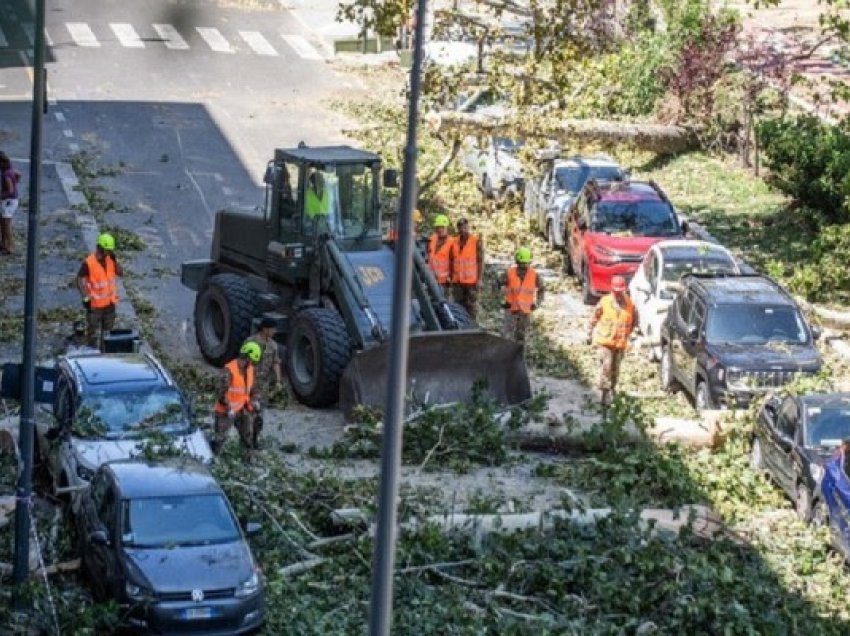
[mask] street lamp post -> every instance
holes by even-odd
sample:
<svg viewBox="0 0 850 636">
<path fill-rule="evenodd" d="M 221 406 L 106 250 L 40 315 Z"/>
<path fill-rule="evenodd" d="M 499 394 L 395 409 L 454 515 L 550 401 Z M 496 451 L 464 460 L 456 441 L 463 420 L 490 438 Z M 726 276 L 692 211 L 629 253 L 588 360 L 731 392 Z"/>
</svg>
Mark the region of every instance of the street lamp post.
<svg viewBox="0 0 850 636">
<path fill-rule="evenodd" d="M 16 490 L 15 531 L 15 550 L 13 566 L 13 581 L 18 586 L 27 580 L 29 573 L 30 504 L 31 500 L 34 439 L 35 347 L 37 314 L 38 248 L 42 131 L 46 86 L 44 62 L 45 46 L 45 0 L 35 0 L 34 61 L 30 164 L 29 203 L 25 290 L 24 329 L 21 378 L 22 382 L 19 437 L 20 459 L 20 469 Z"/>
</svg>

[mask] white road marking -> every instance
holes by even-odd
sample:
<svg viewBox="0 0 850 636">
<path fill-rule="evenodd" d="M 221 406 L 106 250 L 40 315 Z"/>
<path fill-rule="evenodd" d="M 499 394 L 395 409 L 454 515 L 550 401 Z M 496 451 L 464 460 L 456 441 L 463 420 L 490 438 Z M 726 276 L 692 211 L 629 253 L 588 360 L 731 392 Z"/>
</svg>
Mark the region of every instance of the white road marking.
<svg viewBox="0 0 850 636">
<path fill-rule="evenodd" d="M 318 52 L 303 36 L 297 35 L 284 35 L 281 35 L 286 42 L 302 59 L 313 60 L 322 60 L 323 58 Z"/>
<path fill-rule="evenodd" d="M 110 27 L 122 46 L 129 48 L 145 48 L 145 45 L 132 25 L 128 23 L 110 23 Z"/>
<path fill-rule="evenodd" d="M 64 114 L 60 111 L 54 111 L 54 115 L 57 121 L 60 122 L 65 122 L 65 118 Z"/>
<path fill-rule="evenodd" d="M 69 129 L 64 129 L 63 132 L 64 136 L 68 138 L 73 138 L 73 131 Z"/>
<path fill-rule="evenodd" d="M 1 27 L 0 29 L 0 47 L 8 47 L 8 41 Z"/>
<path fill-rule="evenodd" d="M 278 53 L 275 49 L 261 33 L 256 31 L 239 31 L 239 34 L 242 38 L 257 54 L 265 56 L 278 56 Z"/>
<path fill-rule="evenodd" d="M 196 29 L 199 34 L 213 51 L 223 53 L 235 53 L 235 50 L 231 46 L 227 39 L 222 35 L 218 29 L 209 27 L 196 27 Z"/>
<path fill-rule="evenodd" d="M 219 173 L 215 172 L 217 173 L 213 173 L 213 178 L 218 182 L 223 182 L 224 180 L 223 176 Z"/>
<path fill-rule="evenodd" d="M 167 24 L 152 24 L 153 27 L 168 49 L 181 50 L 186 50 L 190 48 L 188 44 L 173 25 Z"/>
<path fill-rule="evenodd" d="M 80 149 L 78 144 L 76 143 L 69 143 L 69 148 L 71 152 L 75 153 L 79 152 Z"/>
<path fill-rule="evenodd" d="M 66 23 L 66 27 L 77 45 L 81 47 L 100 47 L 100 44 L 93 32 L 87 23 L 81 23 L 76 22 L 72 23 Z"/>
<path fill-rule="evenodd" d="M 222 185 L 221 190 L 222 188 L 222 193 L 227 197 L 229 197 L 233 195 L 233 190 L 230 188 Z"/>
</svg>

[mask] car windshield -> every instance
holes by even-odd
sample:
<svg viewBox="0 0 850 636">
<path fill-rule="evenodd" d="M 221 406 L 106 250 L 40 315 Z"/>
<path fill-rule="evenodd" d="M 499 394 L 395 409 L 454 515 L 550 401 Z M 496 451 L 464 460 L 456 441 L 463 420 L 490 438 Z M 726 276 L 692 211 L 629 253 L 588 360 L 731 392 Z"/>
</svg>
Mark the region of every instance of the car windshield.
<svg viewBox="0 0 850 636">
<path fill-rule="evenodd" d="M 599 180 L 620 180 L 624 177 L 622 171 L 619 167 L 613 166 L 592 166 L 583 165 L 579 166 L 566 166 L 557 168 L 555 174 L 555 178 L 557 189 L 561 191 L 576 193 L 580 191 L 588 179 L 593 178 Z"/>
<path fill-rule="evenodd" d="M 360 238 L 380 234 L 379 225 L 379 210 L 375 174 L 375 169 L 363 164 L 343 164 L 323 170 L 311 169 L 307 182 L 306 205 L 307 223 L 326 223 L 329 230 L 338 238 Z"/>
<path fill-rule="evenodd" d="M 684 275 L 693 273 L 700 274 L 733 274 L 737 271 L 735 264 L 723 254 L 700 255 L 696 253 L 689 257 L 672 259 L 665 255 L 662 274 L 662 280 L 666 282 L 677 282 Z"/>
<path fill-rule="evenodd" d="M 650 200 L 633 200 L 629 201 L 602 201 L 596 206 L 593 216 L 591 226 L 591 231 L 618 236 L 638 236 L 667 237 L 680 235 L 680 230 L 674 212 L 666 202 Z"/>
<path fill-rule="evenodd" d="M 715 344 L 746 344 L 759 345 L 771 343 L 798 344 L 807 344 L 810 339 L 802 317 L 795 307 L 785 306 L 734 304 L 717 306 L 709 313 L 706 330 L 707 342 Z"/>
<path fill-rule="evenodd" d="M 186 406 L 180 393 L 175 388 L 160 388 L 145 391 L 89 393 L 84 396 L 79 406 L 74 424 L 74 433 L 83 437 L 96 437 L 117 438 L 141 434 L 150 429 L 158 429 L 164 432 L 177 432 L 186 428 L 188 424 Z"/>
<path fill-rule="evenodd" d="M 809 447 L 823 447 L 834 448 L 840 445 L 843 439 L 850 437 L 850 403 L 842 405 L 838 404 L 819 406 L 806 406 L 806 425 L 805 444 Z"/>
<path fill-rule="evenodd" d="M 124 500 L 122 515 L 122 544 L 139 548 L 159 548 L 228 543 L 237 541 L 241 535 L 226 500 L 219 494 L 203 495 L 152 497 Z"/>
</svg>

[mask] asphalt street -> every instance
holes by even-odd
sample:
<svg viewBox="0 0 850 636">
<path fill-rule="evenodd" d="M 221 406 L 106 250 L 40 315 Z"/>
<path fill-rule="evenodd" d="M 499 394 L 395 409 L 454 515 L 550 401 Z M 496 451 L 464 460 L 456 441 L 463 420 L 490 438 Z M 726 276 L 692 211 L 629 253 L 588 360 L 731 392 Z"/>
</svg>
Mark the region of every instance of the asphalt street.
<svg viewBox="0 0 850 636">
<path fill-rule="evenodd" d="M 46 28 L 49 112 L 45 119 L 45 160 L 66 162 L 84 152 L 94 159 L 90 164 L 116 168 L 116 175 L 99 179 L 120 212 L 108 212 L 101 222 L 135 231 L 149 248 L 131 259 L 132 268 L 140 277 L 131 281 L 158 310 L 157 333 L 162 345 L 174 352 L 199 358 L 190 325 L 194 295 L 179 284 L 179 266 L 183 260 L 208 256 L 215 211 L 224 207 L 255 213 L 263 198 L 261 177 L 275 147 L 340 142 L 344 118 L 330 110 L 327 101 L 346 87 L 347 79 L 331 69 L 315 15 L 310 25 L 279 2 L 175 2 L 167 0 L 48 0 Z M 14 0 L 0 15 L 0 127 L 10 133 L 0 143 L 17 157 L 28 156 L 29 98 L 31 94 L 32 16 L 26 0 Z"/>
</svg>

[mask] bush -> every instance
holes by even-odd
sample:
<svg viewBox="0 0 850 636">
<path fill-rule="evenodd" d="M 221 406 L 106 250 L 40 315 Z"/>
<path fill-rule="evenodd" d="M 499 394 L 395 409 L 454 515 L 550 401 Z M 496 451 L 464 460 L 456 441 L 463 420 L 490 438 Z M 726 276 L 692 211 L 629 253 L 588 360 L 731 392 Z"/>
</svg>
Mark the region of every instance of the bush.
<svg viewBox="0 0 850 636">
<path fill-rule="evenodd" d="M 846 122 L 839 125 L 826 125 L 810 114 L 793 118 L 782 118 L 763 121 L 757 127 L 757 137 L 765 159 L 765 165 L 771 172 L 768 178 L 770 183 L 805 206 L 815 211 L 814 222 L 839 223 L 850 221 L 850 136 Z"/>
<path fill-rule="evenodd" d="M 797 268 L 789 282 L 791 289 L 811 301 L 823 301 L 850 298 L 850 273 L 846 265 L 850 257 L 850 225 L 833 225 L 822 228 L 818 237 L 814 242 L 811 262 Z"/>
</svg>

